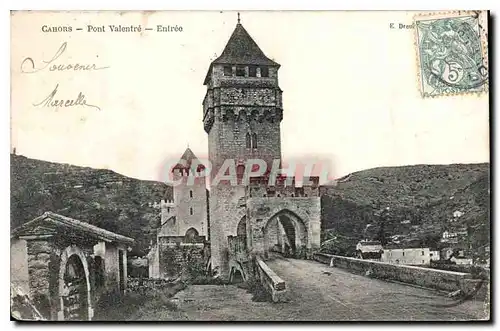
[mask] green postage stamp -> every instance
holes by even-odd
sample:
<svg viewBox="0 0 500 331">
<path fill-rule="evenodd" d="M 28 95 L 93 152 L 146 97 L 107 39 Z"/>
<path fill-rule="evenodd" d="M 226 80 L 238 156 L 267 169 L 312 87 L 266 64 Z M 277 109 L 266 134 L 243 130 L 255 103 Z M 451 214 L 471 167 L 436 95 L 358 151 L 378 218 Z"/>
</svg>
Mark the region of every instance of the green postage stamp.
<svg viewBox="0 0 500 331">
<path fill-rule="evenodd" d="M 479 93 L 488 91 L 488 76 L 487 21 L 488 11 L 457 11 L 455 12 L 415 15 L 416 44 L 418 64 L 419 84 L 421 95 L 427 97 L 473 93 Z"/>
</svg>

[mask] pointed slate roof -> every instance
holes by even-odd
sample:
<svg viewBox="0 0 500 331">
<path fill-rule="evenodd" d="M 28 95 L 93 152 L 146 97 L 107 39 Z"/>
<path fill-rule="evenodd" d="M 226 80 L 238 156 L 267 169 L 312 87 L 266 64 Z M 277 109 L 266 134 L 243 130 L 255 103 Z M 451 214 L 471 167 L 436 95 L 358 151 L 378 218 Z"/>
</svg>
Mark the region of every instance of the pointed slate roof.
<svg viewBox="0 0 500 331">
<path fill-rule="evenodd" d="M 238 23 L 221 55 L 211 63 L 222 64 L 246 64 L 261 65 L 278 66 L 279 64 L 267 57 L 252 38 L 242 25 Z"/>
<path fill-rule="evenodd" d="M 175 165 L 173 169 L 187 169 L 191 168 L 191 164 L 192 164 L 194 160 L 198 160 L 198 163 L 200 163 L 197 157 L 196 156 L 188 146 L 185 151 L 180 158 L 180 159 L 178 163 Z M 180 162 L 182 160 L 186 161 L 184 162 Z"/>
<path fill-rule="evenodd" d="M 278 63 L 268 58 L 259 47 L 242 25 L 238 23 L 221 55 L 211 63 L 204 84 L 206 84 L 212 69 L 213 64 L 236 64 L 255 65 L 280 66 Z"/>
</svg>

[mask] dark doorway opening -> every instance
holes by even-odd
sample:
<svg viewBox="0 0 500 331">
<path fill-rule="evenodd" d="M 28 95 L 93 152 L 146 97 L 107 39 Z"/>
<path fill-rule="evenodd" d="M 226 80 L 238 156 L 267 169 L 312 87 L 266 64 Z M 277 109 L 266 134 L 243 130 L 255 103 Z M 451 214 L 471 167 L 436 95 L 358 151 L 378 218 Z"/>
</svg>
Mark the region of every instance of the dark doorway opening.
<svg viewBox="0 0 500 331">
<path fill-rule="evenodd" d="M 76 255 L 72 255 L 67 262 L 64 277 L 64 291 L 63 296 L 64 320 L 77 321 L 88 320 L 88 286 L 83 265 L 81 259 Z"/>
<path fill-rule="evenodd" d="M 233 268 L 231 273 L 232 275 L 231 279 L 231 283 L 235 284 L 239 284 L 244 282 L 244 279 L 242 274 L 240 270 Z"/>
<path fill-rule="evenodd" d="M 124 263 L 124 252 L 121 250 L 119 250 L 119 282 L 120 292 L 123 293 L 124 293 L 125 289 L 125 282 Z"/>
<path fill-rule="evenodd" d="M 288 240 L 288 244 L 285 244 L 285 255 L 288 255 L 293 256 L 297 253 L 296 240 L 296 233 L 295 228 L 292 222 L 287 216 L 283 215 L 278 219 L 283 227 L 286 236 Z"/>
<path fill-rule="evenodd" d="M 101 256 L 97 256 L 94 258 L 95 272 L 95 282 L 96 290 L 101 290 L 104 286 L 105 279 L 104 274 L 105 270 L 104 261 Z"/>
</svg>

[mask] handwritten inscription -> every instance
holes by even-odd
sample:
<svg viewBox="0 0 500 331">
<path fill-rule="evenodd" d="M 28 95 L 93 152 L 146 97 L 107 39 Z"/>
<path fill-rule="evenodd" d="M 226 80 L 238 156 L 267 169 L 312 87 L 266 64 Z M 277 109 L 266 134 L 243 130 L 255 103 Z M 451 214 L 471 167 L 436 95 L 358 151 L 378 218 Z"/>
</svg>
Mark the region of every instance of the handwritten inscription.
<svg viewBox="0 0 500 331">
<path fill-rule="evenodd" d="M 63 55 L 67 48 L 67 42 L 64 42 L 52 58 L 48 61 L 41 60 L 42 66 L 36 66 L 34 61 L 30 56 L 24 59 L 21 64 L 21 72 L 27 74 L 37 73 L 45 69 L 51 72 L 66 72 L 70 71 L 78 73 L 81 72 L 96 71 L 109 68 L 109 66 L 99 67 L 95 63 L 89 64 L 73 63 L 75 64 L 61 64 L 55 62 Z M 85 94 L 83 92 L 79 92 L 76 99 L 62 98 L 56 98 L 58 91 L 59 85 L 58 83 L 51 93 L 41 101 L 37 103 L 33 103 L 33 106 L 38 107 L 50 107 L 54 108 L 63 107 L 89 107 L 94 108 L 97 110 L 102 110 L 99 106 L 90 104 L 87 102 Z"/>
<path fill-rule="evenodd" d="M 41 61 L 45 64 L 43 66 L 36 68 L 34 60 L 30 57 L 28 57 L 23 60 L 21 64 L 21 73 L 35 73 L 48 68 L 49 71 L 66 71 L 70 70 L 77 71 L 87 71 L 100 70 L 109 68 L 109 66 L 99 67 L 95 64 L 82 64 L 78 63 L 72 64 L 60 64 L 54 63 L 66 50 L 67 46 L 67 42 L 64 42 L 52 58 L 51 60 L 47 61 Z"/>
<path fill-rule="evenodd" d="M 57 84 L 53 91 L 44 99 L 40 102 L 32 105 L 39 107 L 51 107 L 55 108 L 60 107 L 69 107 L 82 106 L 91 107 L 96 109 L 101 110 L 99 106 L 88 104 L 85 95 L 80 91 L 76 99 L 57 100 L 55 98 L 58 91 L 59 84 Z"/>
</svg>

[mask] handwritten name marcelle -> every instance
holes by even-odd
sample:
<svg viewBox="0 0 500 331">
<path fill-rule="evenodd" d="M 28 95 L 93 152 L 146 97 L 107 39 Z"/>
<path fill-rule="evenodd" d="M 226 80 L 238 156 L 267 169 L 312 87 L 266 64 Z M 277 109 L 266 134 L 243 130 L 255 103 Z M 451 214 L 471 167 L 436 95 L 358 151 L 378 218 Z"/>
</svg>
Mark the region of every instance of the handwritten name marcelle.
<svg viewBox="0 0 500 331">
<path fill-rule="evenodd" d="M 50 72 L 72 71 L 76 72 L 89 71 L 96 71 L 109 68 L 109 66 L 100 67 L 93 63 L 89 64 L 73 63 L 75 64 L 62 64 L 56 63 L 56 60 L 60 58 L 66 50 L 67 46 L 67 42 L 64 42 L 52 58 L 49 61 L 41 60 L 42 65 L 37 67 L 33 58 L 28 57 L 23 60 L 21 64 L 21 72 L 25 74 L 33 74 L 46 69 Z M 48 107 L 52 108 L 65 107 L 89 107 L 101 110 L 99 106 L 88 103 L 85 94 L 80 91 L 75 99 L 64 98 L 59 98 L 57 94 L 58 93 L 59 83 L 55 87 L 42 101 L 32 104 L 36 107 Z"/>
</svg>

